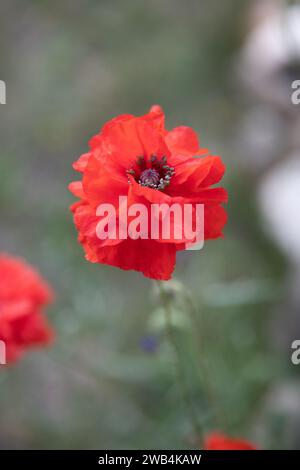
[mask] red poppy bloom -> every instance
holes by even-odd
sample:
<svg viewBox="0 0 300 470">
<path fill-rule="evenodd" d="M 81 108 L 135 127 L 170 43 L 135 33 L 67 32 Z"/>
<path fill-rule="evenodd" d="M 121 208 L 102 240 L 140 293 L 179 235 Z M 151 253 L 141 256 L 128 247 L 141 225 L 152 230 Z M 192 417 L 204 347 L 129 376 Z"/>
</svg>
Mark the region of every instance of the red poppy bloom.
<svg viewBox="0 0 300 470">
<path fill-rule="evenodd" d="M 9 363 L 19 359 L 25 350 L 37 346 L 42 346 L 50 343 L 53 338 L 53 332 L 42 312 L 42 307 L 46 305 L 52 300 L 53 296 L 51 289 L 35 270 L 22 260 L 2 253 L 0 253 L 0 340 L 3 341 L 6 347 L 6 362 Z"/>
<path fill-rule="evenodd" d="M 197 135 L 192 128 L 181 126 L 169 131 L 165 129 L 163 112 L 158 105 L 152 107 L 149 113 L 140 117 L 126 114 L 117 117 L 105 124 L 99 133 L 90 140 L 88 153 L 83 154 L 73 165 L 74 169 L 82 174 L 82 180 L 71 183 L 69 188 L 80 200 L 71 207 L 74 215 L 74 222 L 79 234 L 79 240 L 85 251 L 86 259 L 92 262 L 112 265 L 127 270 L 136 270 L 151 278 L 165 280 L 170 279 L 176 263 L 176 251 L 185 249 L 185 239 L 178 240 L 171 237 L 167 240 L 161 236 L 157 239 L 132 238 L 100 239 L 97 235 L 97 225 L 99 218 L 96 213 L 99 205 L 108 203 L 113 205 L 118 209 L 119 196 L 127 196 L 129 206 L 135 204 L 142 204 L 147 207 L 153 204 L 165 204 L 169 206 L 176 203 L 182 206 L 186 204 L 204 204 L 204 239 L 210 239 L 222 236 L 222 229 L 226 222 L 226 214 L 221 204 L 226 202 L 227 196 L 225 189 L 212 187 L 222 179 L 225 169 L 220 157 L 209 155 L 208 150 L 200 148 Z"/>
<path fill-rule="evenodd" d="M 215 432 L 216 433 L 212 433 L 205 438 L 204 447 L 205 450 L 257 450 L 254 445 L 244 440 L 238 439 L 234 439 L 230 438 L 223 434 Z"/>
</svg>

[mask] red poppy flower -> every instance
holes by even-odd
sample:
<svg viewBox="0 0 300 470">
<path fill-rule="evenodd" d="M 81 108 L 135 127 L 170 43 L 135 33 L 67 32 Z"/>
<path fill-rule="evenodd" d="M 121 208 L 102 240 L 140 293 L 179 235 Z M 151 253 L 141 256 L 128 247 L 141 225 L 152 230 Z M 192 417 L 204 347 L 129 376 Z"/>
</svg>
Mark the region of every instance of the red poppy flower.
<svg viewBox="0 0 300 470">
<path fill-rule="evenodd" d="M 223 434 L 214 432 L 216 433 L 212 433 L 205 438 L 204 447 L 205 450 L 257 450 L 254 445 L 244 440 L 230 438 Z"/>
<path fill-rule="evenodd" d="M 174 202 L 182 206 L 186 204 L 204 204 L 204 239 L 210 239 L 222 236 L 222 230 L 226 220 L 226 214 L 221 205 L 228 198 L 224 188 L 212 188 L 222 179 L 225 168 L 219 156 L 210 156 L 206 149 L 200 148 L 197 135 L 193 129 L 182 126 L 169 131 L 165 129 L 163 112 L 158 105 L 152 107 L 148 114 L 138 117 L 126 114 L 117 117 L 106 123 L 99 133 L 89 141 L 90 151 L 82 155 L 73 165 L 74 169 L 82 174 L 82 180 L 71 183 L 68 189 L 81 200 L 71 206 L 74 216 L 74 222 L 79 234 L 79 240 L 85 251 L 86 259 L 92 262 L 112 265 L 127 270 L 136 270 L 151 278 L 165 280 L 170 279 L 175 266 L 177 251 L 185 249 L 187 239 L 164 238 L 159 235 L 158 239 L 141 237 L 137 239 L 117 237 L 113 239 L 100 239 L 97 235 L 97 225 L 99 221 L 96 208 L 102 204 L 113 204 L 119 217 L 120 211 L 118 205 L 120 196 L 127 196 L 128 205 L 139 204 L 149 207 L 154 204 L 166 204 L 169 208 Z"/>
<path fill-rule="evenodd" d="M 2 253 L 0 253 L 0 340 L 4 341 L 6 352 L 6 362 L 9 363 L 19 359 L 25 350 L 37 346 L 42 346 L 50 343 L 53 338 L 53 332 L 42 312 L 42 307 L 46 305 L 52 300 L 53 296 L 51 289 L 35 270 L 22 260 Z"/>
</svg>

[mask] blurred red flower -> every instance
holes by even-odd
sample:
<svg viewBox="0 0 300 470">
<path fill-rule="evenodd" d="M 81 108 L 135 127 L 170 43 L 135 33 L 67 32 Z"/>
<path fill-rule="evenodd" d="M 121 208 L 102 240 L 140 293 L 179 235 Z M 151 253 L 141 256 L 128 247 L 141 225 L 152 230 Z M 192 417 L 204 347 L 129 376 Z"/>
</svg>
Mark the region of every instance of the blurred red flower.
<svg viewBox="0 0 300 470">
<path fill-rule="evenodd" d="M 42 312 L 42 307 L 50 303 L 54 297 L 51 289 L 41 277 L 37 271 L 27 264 L 21 259 L 13 257 L 0 252 L 0 340 L 5 342 L 6 350 L 6 359 L 7 363 L 13 362 L 20 358 L 26 349 L 33 347 L 47 345 L 53 340 L 54 334 Z"/>
<path fill-rule="evenodd" d="M 204 450 L 257 450 L 255 446 L 248 442 L 244 440 L 238 439 L 234 439 L 230 438 L 225 435 L 220 433 L 214 432 L 209 435 L 205 438 L 204 445 Z"/>
<path fill-rule="evenodd" d="M 127 114 L 119 116 L 106 123 L 99 133 L 89 141 L 90 152 L 82 155 L 73 165 L 74 169 L 82 173 L 82 180 L 71 183 L 69 189 L 80 201 L 72 205 L 75 225 L 79 233 L 79 240 L 85 251 L 86 259 L 94 263 L 102 263 L 112 265 L 127 270 L 136 270 L 151 278 L 169 280 L 175 266 L 177 251 L 185 249 L 185 240 L 163 239 L 112 239 L 101 240 L 97 237 L 96 228 L 99 219 L 96 215 L 97 206 L 108 203 L 117 207 L 120 196 L 127 196 L 130 205 L 137 203 L 148 206 L 154 203 L 171 205 L 177 203 L 205 204 L 204 227 L 204 239 L 210 239 L 222 236 L 222 229 L 226 222 L 226 212 L 220 205 L 228 199 L 225 189 L 211 187 L 222 179 L 225 168 L 219 156 L 208 155 L 207 149 L 200 148 L 197 135 L 193 129 L 183 126 L 167 131 L 164 124 L 164 114 L 160 106 L 154 105 L 148 114 L 138 117 Z"/>
</svg>

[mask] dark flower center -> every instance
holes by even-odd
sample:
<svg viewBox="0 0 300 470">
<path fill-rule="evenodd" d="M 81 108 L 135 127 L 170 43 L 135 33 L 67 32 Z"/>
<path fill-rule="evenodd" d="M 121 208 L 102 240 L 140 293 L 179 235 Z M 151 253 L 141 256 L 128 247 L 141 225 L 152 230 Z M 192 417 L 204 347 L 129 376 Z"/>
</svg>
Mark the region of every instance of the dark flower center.
<svg viewBox="0 0 300 470">
<path fill-rule="evenodd" d="M 145 157 L 142 156 L 137 158 L 136 164 L 134 168 L 127 170 L 127 174 L 133 176 L 138 183 L 142 186 L 163 191 L 170 183 L 171 179 L 175 172 L 174 168 L 169 166 L 167 163 L 167 158 L 164 156 L 159 159 L 156 155 L 152 155 L 150 159 L 146 161 Z"/>
<path fill-rule="evenodd" d="M 160 178 L 160 176 L 157 170 L 153 169 L 146 169 L 140 174 L 139 183 L 142 185 L 156 188 L 159 182 Z"/>
</svg>

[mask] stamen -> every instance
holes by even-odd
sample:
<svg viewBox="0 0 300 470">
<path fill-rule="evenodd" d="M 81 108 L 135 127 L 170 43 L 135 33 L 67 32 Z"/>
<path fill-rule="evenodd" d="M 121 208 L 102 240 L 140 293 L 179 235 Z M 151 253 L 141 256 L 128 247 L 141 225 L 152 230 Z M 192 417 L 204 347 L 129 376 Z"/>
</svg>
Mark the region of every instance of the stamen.
<svg viewBox="0 0 300 470">
<path fill-rule="evenodd" d="M 175 174 L 175 169 L 167 164 L 167 156 L 162 156 L 160 160 L 156 155 L 151 155 L 149 160 L 147 162 L 144 156 L 138 156 L 136 162 L 137 167 L 134 170 L 133 168 L 126 171 L 127 175 L 133 176 L 138 183 L 142 186 L 163 191 L 170 184 L 172 176 Z M 128 177 L 128 182 L 130 185 L 130 180 Z"/>
</svg>

